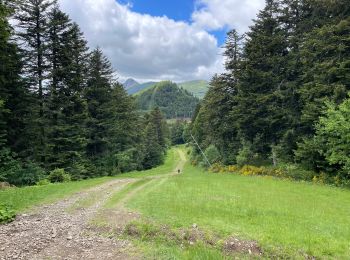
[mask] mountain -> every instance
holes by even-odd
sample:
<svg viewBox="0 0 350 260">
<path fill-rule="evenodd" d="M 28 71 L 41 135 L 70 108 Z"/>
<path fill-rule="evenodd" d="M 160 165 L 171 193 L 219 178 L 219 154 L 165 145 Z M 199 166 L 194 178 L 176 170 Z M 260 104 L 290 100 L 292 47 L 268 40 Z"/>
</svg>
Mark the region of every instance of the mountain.
<svg viewBox="0 0 350 260">
<path fill-rule="evenodd" d="M 156 84 L 158 83 L 156 82 L 145 82 L 147 83 L 139 84 L 137 85 L 132 87 L 132 88 L 127 89 L 128 94 L 131 95 L 138 94 L 143 91 L 152 87 Z"/>
<path fill-rule="evenodd" d="M 209 82 L 204 80 L 192 80 L 194 81 L 189 81 L 183 82 L 178 84 L 178 86 L 191 93 L 196 97 L 200 99 L 203 99 L 209 88 Z M 153 82 L 153 81 L 140 84 L 135 80 L 131 78 L 130 77 L 123 85 L 124 87 L 127 91 L 129 95 L 138 95 L 149 89 L 150 89 L 160 82 Z"/>
<path fill-rule="evenodd" d="M 191 93 L 195 96 L 199 98 L 199 99 L 203 99 L 209 88 L 209 82 L 208 82 L 204 80 L 193 80 L 195 81 L 191 81 L 180 83 L 179 86 L 184 89 Z"/>
<path fill-rule="evenodd" d="M 139 83 L 135 80 L 131 78 L 127 79 L 123 84 L 124 88 L 127 90 L 131 89 L 141 84 Z"/>
<path fill-rule="evenodd" d="M 169 81 L 164 81 L 156 84 L 152 87 L 144 91 L 136 96 L 136 103 L 139 110 L 144 111 L 149 111 L 158 106 L 160 109 L 168 119 L 177 118 L 190 118 L 193 114 L 196 107 L 200 101 L 199 99 L 185 89 L 181 88 L 176 84 Z"/>
</svg>

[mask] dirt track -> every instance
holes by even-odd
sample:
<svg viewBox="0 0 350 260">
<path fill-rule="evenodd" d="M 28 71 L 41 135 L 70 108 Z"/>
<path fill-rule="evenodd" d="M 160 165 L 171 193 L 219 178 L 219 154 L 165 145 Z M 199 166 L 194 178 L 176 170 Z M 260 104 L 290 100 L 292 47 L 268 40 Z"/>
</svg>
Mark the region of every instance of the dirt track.
<svg viewBox="0 0 350 260">
<path fill-rule="evenodd" d="M 0 226 L 0 259 L 102 259 L 137 259 L 142 258 L 129 241 L 118 239 L 114 236 L 106 237 L 106 233 L 91 225 L 91 221 L 102 211 L 102 207 L 108 199 L 116 192 L 132 182 L 137 181 L 132 179 L 120 179 L 111 181 L 83 192 L 78 193 L 67 199 L 48 205 L 33 209 L 31 213 L 18 216 L 15 221 L 9 224 Z M 120 204 L 113 212 L 109 212 L 108 218 L 112 221 L 115 226 L 123 227 L 129 221 L 137 216 L 137 213 L 127 212 L 123 206 L 124 202 L 142 190 L 143 185 L 127 194 L 119 204 Z M 180 160 L 175 170 L 167 175 L 168 177 L 177 173 L 177 169 L 182 169 L 186 159 L 182 151 L 178 150 Z M 156 180 L 159 176 L 150 177 Z M 144 185 L 149 185 L 149 182 Z"/>
</svg>

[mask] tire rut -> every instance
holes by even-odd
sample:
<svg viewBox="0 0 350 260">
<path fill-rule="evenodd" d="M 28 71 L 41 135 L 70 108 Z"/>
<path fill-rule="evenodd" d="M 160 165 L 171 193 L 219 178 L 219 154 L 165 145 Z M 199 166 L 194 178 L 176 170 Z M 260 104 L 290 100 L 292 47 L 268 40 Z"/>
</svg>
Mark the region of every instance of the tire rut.
<svg viewBox="0 0 350 260">
<path fill-rule="evenodd" d="M 0 225 L 0 259 L 75 259 L 128 259 L 135 258 L 126 253 L 132 250 L 132 245 L 127 241 L 119 240 L 102 236 L 89 226 L 89 222 L 98 211 L 99 209 L 112 194 L 135 180 L 125 179 L 123 180 L 115 180 L 74 195 L 68 199 L 62 200 L 56 203 L 36 208 L 33 214 L 23 214 L 17 217 L 15 221 L 6 225 Z M 78 208 L 69 214 L 66 210 L 80 200 L 87 198 L 94 193 L 100 194 L 99 199 L 91 206 L 87 208 Z"/>
</svg>

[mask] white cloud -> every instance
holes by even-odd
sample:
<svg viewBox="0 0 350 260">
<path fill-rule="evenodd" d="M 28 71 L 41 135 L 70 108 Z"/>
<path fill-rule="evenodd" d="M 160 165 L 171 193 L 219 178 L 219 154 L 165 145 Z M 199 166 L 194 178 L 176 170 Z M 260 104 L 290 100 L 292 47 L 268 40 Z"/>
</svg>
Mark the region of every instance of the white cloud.
<svg viewBox="0 0 350 260">
<path fill-rule="evenodd" d="M 235 29 L 242 33 L 246 32 L 252 23 L 252 19 L 254 19 L 259 10 L 261 10 L 264 6 L 265 0 L 196 0 L 197 10 L 192 14 L 192 18 L 194 25 L 207 30 L 215 30 L 222 29 L 226 27 L 231 29 Z"/>
<path fill-rule="evenodd" d="M 130 5 L 122 5 L 113 0 L 60 0 L 61 8 L 70 15 L 70 17 L 80 25 L 91 47 L 100 46 L 111 61 L 121 78 L 132 77 L 139 79 L 168 79 L 176 81 L 194 79 L 208 79 L 215 73 L 222 71 L 222 62 L 216 38 L 204 30 L 196 26 L 183 22 L 174 21 L 166 17 L 156 17 L 135 13 L 130 10 Z"/>
</svg>

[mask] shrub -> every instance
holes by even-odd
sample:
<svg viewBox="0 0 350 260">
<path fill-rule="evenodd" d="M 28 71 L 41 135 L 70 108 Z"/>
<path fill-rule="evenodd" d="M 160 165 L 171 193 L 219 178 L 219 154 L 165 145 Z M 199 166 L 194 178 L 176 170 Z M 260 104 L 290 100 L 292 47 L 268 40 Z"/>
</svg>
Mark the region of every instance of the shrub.
<svg viewBox="0 0 350 260">
<path fill-rule="evenodd" d="M 71 176 L 67 173 L 66 173 L 64 169 L 56 169 L 52 171 L 51 171 L 48 177 L 48 180 L 52 183 L 63 182 L 67 182 L 71 181 Z"/>
<path fill-rule="evenodd" d="M 210 171 L 215 173 L 224 172 L 226 171 L 226 167 L 221 165 L 222 164 L 216 163 L 215 163 L 209 168 L 209 172 Z"/>
<path fill-rule="evenodd" d="M 142 156 L 138 150 L 139 149 L 133 148 L 117 154 L 116 157 L 117 164 L 119 169 L 119 173 L 122 172 L 128 172 L 136 170 L 140 168 L 140 163 L 138 162 L 142 161 Z"/>
<path fill-rule="evenodd" d="M 249 163 L 253 160 L 254 154 L 253 150 L 252 152 L 252 147 L 251 143 L 243 141 L 242 142 L 243 144 L 241 149 L 239 151 L 237 156 L 236 157 L 236 161 L 239 166 L 242 166 Z"/>
<path fill-rule="evenodd" d="M 43 179 L 36 183 L 37 186 L 43 186 L 51 184 L 51 182 L 47 179 Z"/>
<path fill-rule="evenodd" d="M 0 224 L 10 222 L 15 219 L 16 215 L 14 210 L 13 210 L 11 206 L 4 204 L 0 204 Z"/>
<path fill-rule="evenodd" d="M 221 155 L 218 149 L 214 145 L 210 145 L 205 151 L 204 153 L 211 164 L 218 163 L 220 161 L 221 157 Z"/>
<path fill-rule="evenodd" d="M 19 164 L 14 164 L 14 167 L 8 169 L 6 173 L 5 174 L 7 181 L 11 184 L 18 186 L 34 185 L 44 177 L 45 173 L 43 169 L 39 166 L 36 164 L 30 162 L 30 163 L 25 164 L 24 166 L 20 166 Z"/>
<path fill-rule="evenodd" d="M 67 169 L 67 170 L 71 176 L 71 179 L 77 181 L 77 180 L 86 179 L 90 177 L 92 177 L 91 174 L 92 172 L 88 170 L 88 163 L 82 161 L 78 161 L 78 162 L 73 163 L 73 165 Z"/>
</svg>

